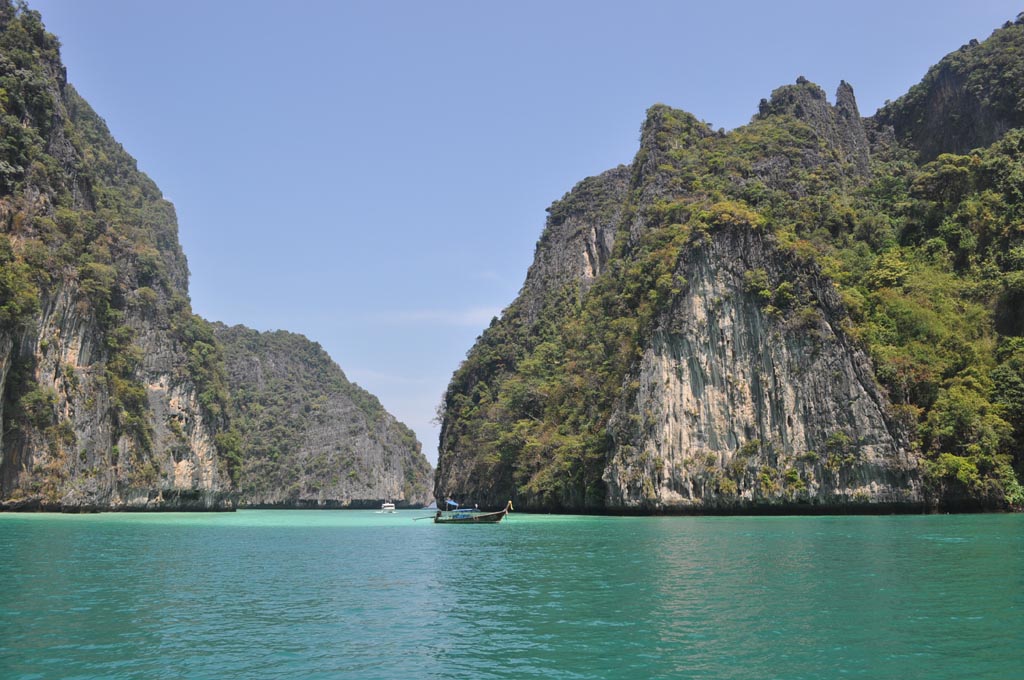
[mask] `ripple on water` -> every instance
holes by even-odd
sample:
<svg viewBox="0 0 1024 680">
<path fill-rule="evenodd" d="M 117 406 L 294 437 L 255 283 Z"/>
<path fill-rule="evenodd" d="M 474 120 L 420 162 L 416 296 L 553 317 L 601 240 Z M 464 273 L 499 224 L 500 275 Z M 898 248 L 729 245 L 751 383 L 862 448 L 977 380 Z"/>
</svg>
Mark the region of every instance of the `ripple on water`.
<svg viewBox="0 0 1024 680">
<path fill-rule="evenodd" d="M 845 675 L 876 678 L 1012 677 L 1024 637 L 1024 518 L 1017 516 L 855 518 L 606 518 L 515 515 L 494 527 L 448 527 L 372 513 L 248 511 L 228 515 L 39 517 L 0 516 L 0 626 L 0 664 L 4 677 L 211 678 L 359 677 L 590 678 L 651 677 L 734 678 L 818 678 Z"/>
</svg>

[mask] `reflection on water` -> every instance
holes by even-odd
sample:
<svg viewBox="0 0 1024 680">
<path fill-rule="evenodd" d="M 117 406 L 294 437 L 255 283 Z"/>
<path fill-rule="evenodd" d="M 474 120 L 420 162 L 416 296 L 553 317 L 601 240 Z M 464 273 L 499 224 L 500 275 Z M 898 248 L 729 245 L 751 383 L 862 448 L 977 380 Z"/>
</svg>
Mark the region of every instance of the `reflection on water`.
<svg viewBox="0 0 1024 680">
<path fill-rule="evenodd" d="M 1011 677 L 1017 671 L 1024 629 L 1024 516 L 760 518 L 609 518 L 513 515 L 498 526 L 435 526 L 413 511 L 388 515 L 355 511 L 251 511 L 220 515 L 0 516 L 0 626 L 0 665 L 4 677 L 247 677 L 476 678 L 543 677 L 829 678 L 844 675 L 877 678 Z"/>
</svg>

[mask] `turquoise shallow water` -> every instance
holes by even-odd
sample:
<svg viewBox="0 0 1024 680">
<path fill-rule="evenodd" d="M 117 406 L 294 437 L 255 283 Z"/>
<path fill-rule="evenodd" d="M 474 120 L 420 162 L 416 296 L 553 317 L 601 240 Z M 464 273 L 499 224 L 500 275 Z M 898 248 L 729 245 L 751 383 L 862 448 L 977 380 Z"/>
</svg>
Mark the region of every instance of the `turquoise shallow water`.
<svg viewBox="0 0 1024 680">
<path fill-rule="evenodd" d="M 513 514 L 498 526 L 435 526 L 413 510 L 391 516 L 361 511 L 241 511 L 233 514 L 101 515 L 0 515 L 0 678 L 873 678 L 1024 678 L 1024 515 L 950 516 L 739 518 L 604 518 Z"/>
</svg>

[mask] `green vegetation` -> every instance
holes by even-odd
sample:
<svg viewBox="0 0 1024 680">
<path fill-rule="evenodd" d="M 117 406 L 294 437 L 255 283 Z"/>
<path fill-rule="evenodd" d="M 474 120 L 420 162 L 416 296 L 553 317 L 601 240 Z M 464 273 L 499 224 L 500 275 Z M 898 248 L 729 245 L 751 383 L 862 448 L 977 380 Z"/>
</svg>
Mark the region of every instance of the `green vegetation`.
<svg viewBox="0 0 1024 680">
<path fill-rule="evenodd" d="M 749 230 L 761 234 L 806 271 L 819 267 L 834 283 L 846 307 L 843 330 L 870 353 L 878 379 L 889 392 L 895 419 L 907 428 L 921 457 L 933 499 L 957 507 L 1024 506 L 1019 478 L 1024 469 L 1024 173 L 1024 129 L 1014 129 L 965 154 L 921 154 L 906 111 L 920 111 L 939 79 L 934 68 L 920 85 L 880 114 L 879 120 L 897 125 L 897 143 L 872 121 L 864 123 L 872 140 L 870 174 L 856 171 L 844 148 L 811 118 L 800 118 L 801 102 L 825 101 L 821 89 L 805 81 L 778 89 L 749 125 L 718 135 L 690 115 L 658 104 L 648 112 L 626 205 L 610 204 L 594 177 L 551 208 L 548 230 L 558 227 L 568 215 L 593 205 L 595 223 L 622 209 L 614 250 L 604 273 L 586 287 L 570 284 L 547 290 L 537 313 L 526 316 L 527 301 L 520 297 L 482 335 L 452 379 L 442 407 L 441 470 L 457 461 L 499 494 L 513 494 L 537 508 L 600 508 L 605 494 L 603 474 L 613 451 L 631 447 L 650 424 L 647 414 L 635 406 L 638 387 L 632 372 L 657 327 L 687 288 L 680 264 L 702 250 L 717 230 Z M 943 61 L 966 81 L 970 92 L 1016 125 L 1024 123 L 1019 104 L 1024 86 L 1024 24 L 1010 24 L 984 43 L 970 45 Z M 774 281 L 764 269 L 750 269 L 742 283 L 769 315 L 809 329 L 820 315 L 800 279 Z M 800 494 L 806 487 L 796 470 L 760 470 L 756 480 L 762 491 Z M 814 460 L 837 468 L 855 459 L 857 447 L 847 433 L 832 436 Z M 735 494 L 736 482 L 726 477 L 716 481 L 721 494 Z M 944 121 L 949 127 L 974 125 L 966 117 Z"/>
<path fill-rule="evenodd" d="M 31 268 L 22 260 L 16 258 L 8 236 L 0 234 L 0 328 L 9 330 L 38 310 L 38 289 L 31 280 Z"/>
</svg>

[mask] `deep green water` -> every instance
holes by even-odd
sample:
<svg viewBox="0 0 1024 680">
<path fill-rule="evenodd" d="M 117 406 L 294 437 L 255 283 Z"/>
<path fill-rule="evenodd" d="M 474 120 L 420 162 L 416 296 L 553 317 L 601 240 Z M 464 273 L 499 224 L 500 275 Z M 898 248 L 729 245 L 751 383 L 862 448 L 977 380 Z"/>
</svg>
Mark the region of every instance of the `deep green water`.
<svg viewBox="0 0 1024 680">
<path fill-rule="evenodd" d="M 435 526 L 413 510 L 390 516 L 360 511 L 242 511 L 234 514 L 104 515 L 0 515 L 0 678 L 723 678 L 1024 678 L 1024 515 L 777 518 L 602 518 L 513 514 L 498 526 Z"/>
</svg>

